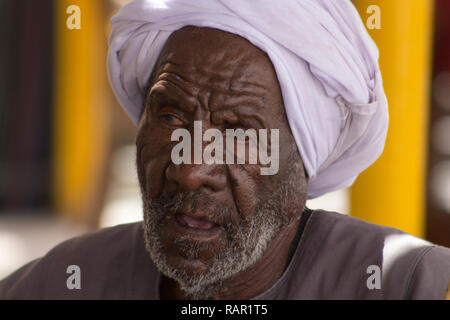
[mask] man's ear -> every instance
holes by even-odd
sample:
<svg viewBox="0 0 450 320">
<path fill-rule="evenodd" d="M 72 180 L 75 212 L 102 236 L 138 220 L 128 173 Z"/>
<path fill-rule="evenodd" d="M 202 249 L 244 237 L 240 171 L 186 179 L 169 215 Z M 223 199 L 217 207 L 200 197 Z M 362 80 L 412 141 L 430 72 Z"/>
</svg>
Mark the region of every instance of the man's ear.
<svg viewBox="0 0 450 320">
<path fill-rule="evenodd" d="M 141 122 L 144 117 L 147 106 L 148 108 L 150 95 L 152 79 L 151 77 L 146 88 L 144 92 L 146 92 L 144 100 L 144 104 L 140 111 L 140 113 L 138 119 L 137 127 L 141 126 Z"/>
<path fill-rule="evenodd" d="M 146 98 L 146 101 L 143 107 L 141 108 L 138 120 L 137 126 L 138 130 L 142 125 L 142 123 L 145 117 L 145 113 L 146 113 L 145 111 L 148 105 L 147 100 Z"/>
<path fill-rule="evenodd" d="M 140 123 L 142 121 L 143 115 L 144 115 L 147 104 L 147 98 L 146 100 L 143 107 L 142 107 L 140 111 L 138 123 Z"/>
</svg>

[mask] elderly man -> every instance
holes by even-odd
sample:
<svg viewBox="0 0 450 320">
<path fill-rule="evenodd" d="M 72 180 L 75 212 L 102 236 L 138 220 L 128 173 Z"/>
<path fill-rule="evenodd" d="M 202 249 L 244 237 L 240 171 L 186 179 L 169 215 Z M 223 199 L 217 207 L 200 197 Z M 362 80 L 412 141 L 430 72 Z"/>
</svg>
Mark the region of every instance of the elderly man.
<svg viewBox="0 0 450 320">
<path fill-rule="evenodd" d="M 110 42 L 109 75 L 116 96 L 138 128 L 136 161 L 144 208 L 144 222 L 113 227 L 64 242 L 42 258 L 32 262 L 0 282 L 0 298 L 249 299 L 444 299 L 450 276 L 450 250 L 413 237 L 398 230 L 371 224 L 340 214 L 305 208 L 306 199 L 351 185 L 359 173 L 370 165 L 382 152 L 387 130 L 387 106 L 378 65 L 377 49 L 365 30 L 356 11 L 348 0 L 330 1 L 140 0 L 126 6 L 114 17 Z M 252 164 L 248 161 L 252 154 L 250 145 L 268 131 L 277 133 L 254 145 L 271 155 L 270 162 L 277 162 L 276 168 L 265 175 L 261 169 L 273 165 L 260 159 Z M 235 155 L 237 148 L 220 143 L 239 130 L 245 133 L 242 141 L 247 148 L 243 156 Z M 189 141 L 180 160 L 173 160 L 179 151 L 175 132 L 186 133 Z M 78 287 L 69 286 L 67 266 L 79 267 L 81 280 Z M 209 161 L 203 159 L 208 152 L 191 162 L 192 153 L 209 149 Z M 225 154 L 237 161 L 222 161 Z"/>
</svg>

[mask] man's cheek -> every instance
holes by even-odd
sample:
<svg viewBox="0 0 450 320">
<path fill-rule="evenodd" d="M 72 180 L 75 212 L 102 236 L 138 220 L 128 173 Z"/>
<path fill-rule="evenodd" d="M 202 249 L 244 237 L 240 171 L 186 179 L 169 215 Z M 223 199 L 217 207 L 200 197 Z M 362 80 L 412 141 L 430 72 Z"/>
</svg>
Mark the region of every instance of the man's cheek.
<svg viewBox="0 0 450 320">
<path fill-rule="evenodd" d="M 260 167 L 257 165 L 229 165 L 228 168 L 230 175 L 230 188 L 231 188 L 233 197 L 240 213 L 241 219 L 244 219 L 248 223 L 251 218 L 251 213 L 253 212 L 259 201 L 259 194 L 258 185 L 261 179 L 259 172 Z"/>
<path fill-rule="evenodd" d="M 172 146 L 168 144 L 162 144 L 161 141 L 155 141 L 153 144 L 150 140 L 148 147 L 142 149 L 142 152 L 138 152 L 137 156 L 138 156 L 137 162 L 139 179 L 141 184 L 145 184 L 145 190 L 148 196 L 153 197 L 160 196 L 163 191 L 166 179 L 165 174 L 166 169 L 171 163 L 170 155 Z"/>
<path fill-rule="evenodd" d="M 139 182 L 148 196 L 155 197 L 161 193 L 164 182 L 165 170 L 170 163 L 170 153 L 161 152 L 161 149 L 154 148 L 149 146 L 140 150 L 138 145 L 137 159 L 136 159 Z"/>
<path fill-rule="evenodd" d="M 149 197 L 154 198 L 161 196 L 164 190 L 163 190 L 166 183 L 165 171 L 170 164 L 170 157 L 160 156 L 162 157 L 155 158 L 149 161 L 145 165 L 145 179 L 147 194 Z"/>
</svg>

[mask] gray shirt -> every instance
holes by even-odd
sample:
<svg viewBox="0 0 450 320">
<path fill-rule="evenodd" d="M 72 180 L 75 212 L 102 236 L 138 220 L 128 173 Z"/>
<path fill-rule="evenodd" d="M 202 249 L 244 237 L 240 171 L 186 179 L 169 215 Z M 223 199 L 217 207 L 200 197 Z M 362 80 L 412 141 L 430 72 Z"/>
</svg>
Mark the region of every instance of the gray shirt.
<svg viewBox="0 0 450 320">
<path fill-rule="evenodd" d="M 304 227 L 289 263 L 283 274 L 271 288 L 253 299 L 443 299 L 450 280 L 450 249 L 432 244 L 395 229 L 368 223 L 356 218 L 320 210 L 312 212 Z M 63 242 L 43 257 L 27 264 L 0 282 L 0 299 L 159 299 L 160 274 L 144 248 L 142 223 L 132 223 L 104 229 Z M 70 275 L 66 272 L 69 265 L 78 265 L 81 271 L 81 289 L 68 289 L 66 282 Z"/>
</svg>

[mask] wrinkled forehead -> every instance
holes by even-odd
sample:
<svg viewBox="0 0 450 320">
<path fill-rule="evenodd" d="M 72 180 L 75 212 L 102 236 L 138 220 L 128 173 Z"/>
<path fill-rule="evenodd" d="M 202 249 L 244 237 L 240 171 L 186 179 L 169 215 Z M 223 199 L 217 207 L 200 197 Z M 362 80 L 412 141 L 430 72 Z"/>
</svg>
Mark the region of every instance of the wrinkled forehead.
<svg viewBox="0 0 450 320">
<path fill-rule="evenodd" d="M 189 81 L 202 85 L 211 85 L 226 86 L 234 90 L 239 90 L 248 85 L 259 86 L 266 89 L 278 85 L 277 77 L 272 64 L 266 53 L 252 44 L 247 40 L 237 35 L 213 28 L 187 26 L 174 32 L 167 41 L 160 55 L 153 74 L 153 78 L 165 72 L 171 72 Z"/>
</svg>

